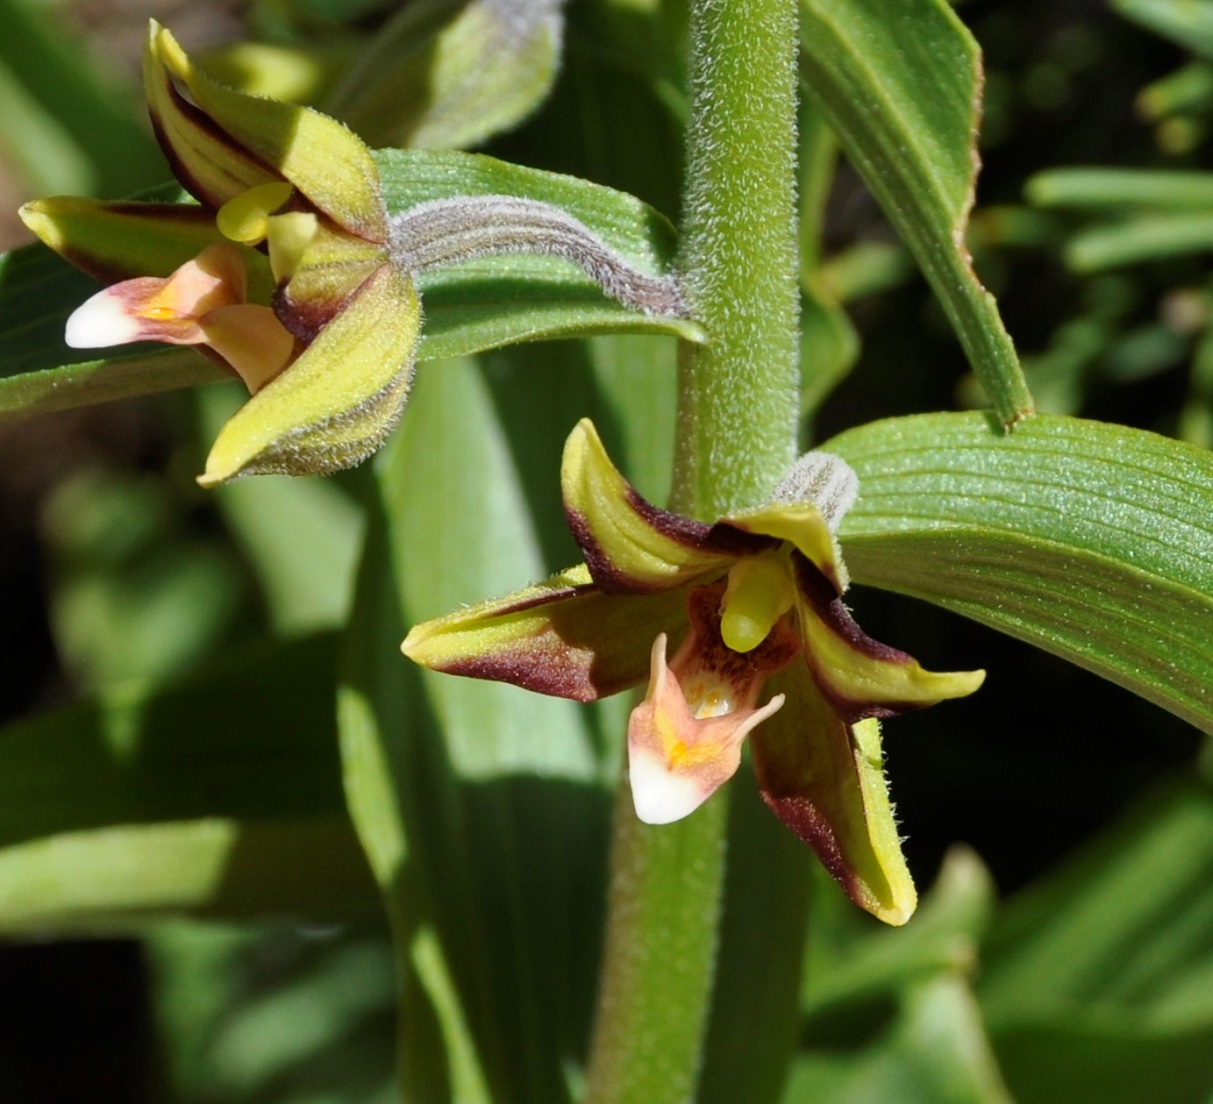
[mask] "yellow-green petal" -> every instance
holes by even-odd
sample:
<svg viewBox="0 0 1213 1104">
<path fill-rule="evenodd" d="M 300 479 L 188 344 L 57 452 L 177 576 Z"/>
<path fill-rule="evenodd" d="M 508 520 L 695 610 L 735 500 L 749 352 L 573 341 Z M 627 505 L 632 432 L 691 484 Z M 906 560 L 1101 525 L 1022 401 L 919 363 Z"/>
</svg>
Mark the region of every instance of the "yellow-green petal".
<svg viewBox="0 0 1213 1104">
<path fill-rule="evenodd" d="M 744 535 L 737 532 L 739 551 L 734 551 L 714 540 L 713 527 L 663 511 L 646 502 L 614 467 L 592 423 L 584 418 L 568 437 L 564 452 L 561 477 L 564 502 L 569 525 L 586 558 L 595 582 L 605 590 L 648 591 L 673 587 L 723 571 L 735 560 L 744 543 Z M 769 542 L 758 541 L 753 550 L 762 550 Z"/>
<path fill-rule="evenodd" d="M 792 544 L 832 582 L 839 593 L 844 592 L 849 584 L 848 576 L 834 537 L 816 506 L 805 503 L 773 503 L 735 518 L 726 519 L 726 524 L 750 533 L 759 534 Z"/>
<path fill-rule="evenodd" d="M 798 599 L 798 612 L 808 661 L 821 688 L 848 718 L 881 717 L 926 707 L 951 698 L 965 698 L 985 682 L 985 671 L 927 671 L 908 655 L 867 638 L 838 602 L 834 610 L 827 611 L 802 597 Z"/>
<path fill-rule="evenodd" d="M 938 673 L 924 670 L 913 657 L 868 638 L 850 616 L 840 600 L 828 592 L 823 581 L 815 580 L 811 566 L 800 564 L 797 610 L 807 661 L 819 686 L 840 713 L 852 722 L 869 716 L 887 716 L 970 694 L 979 688 L 985 677 L 985 671 L 949 672 Z"/>
<path fill-rule="evenodd" d="M 259 391 L 224 427 L 212 449 L 199 483 L 209 487 L 248 473 L 319 474 L 353 466 L 374 452 L 396 423 L 406 401 L 421 318 L 419 299 L 410 278 L 385 264 L 368 279 L 293 365 Z"/>
<path fill-rule="evenodd" d="M 248 95 L 223 86 L 193 65 L 169 31 L 153 24 L 149 51 L 150 63 L 183 83 L 198 107 L 251 156 L 295 186 L 318 209 L 352 233 L 372 241 L 385 241 L 387 228 L 378 172 L 367 146 L 343 124 L 313 109 Z"/>
</svg>

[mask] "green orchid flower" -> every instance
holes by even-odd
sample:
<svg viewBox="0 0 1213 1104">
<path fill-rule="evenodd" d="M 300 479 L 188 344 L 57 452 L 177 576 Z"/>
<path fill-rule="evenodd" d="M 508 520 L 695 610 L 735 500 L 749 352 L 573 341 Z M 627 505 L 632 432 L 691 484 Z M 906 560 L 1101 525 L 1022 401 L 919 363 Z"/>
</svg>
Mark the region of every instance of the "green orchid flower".
<svg viewBox="0 0 1213 1104">
<path fill-rule="evenodd" d="M 152 22 L 145 52 L 144 84 L 156 136 L 177 178 L 197 204 L 106 202 L 67 197 L 38 200 L 21 209 L 25 222 L 47 245 L 109 286 L 70 317 L 65 338 L 71 347 L 99 348 L 146 340 L 194 346 L 245 382 L 252 397 L 221 430 L 198 482 L 208 487 L 246 474 L 321 474 L 356 465 L 376 450 L 396 423 L 407 400 L 422 319 L 417 279 L 432 270 L 487 256 L 526 253 L 555 256 L 579 265 L 607 294 L 638 310 L 679 317 L 688 312 L 675 278 L 638 271 L 579 221 L 552 204 L 515 196 L 480 195 L 432 201 L 389 215 L 377 168 L 369 148 L 342 124 L 317 111 L 235 91 L 214 80 L 191 62 L 169 31 Z"/>
<path fill-rule="evenodd" d="M 110 285 L 70 318 L 66 338 L 75 347 L 103 347 L 144 340 L 196 345 L 245 381 L 253 396 L 224 427 L 212 449 L 200 482 L 207 487 L 245 474 L 327 472 L 357 463 L 375 450 L 398 419 L 407 395 L 421 320 L 419 296 L 409 273 L 391 262 L 388 218 L 371 152 L 350 130 L 317 111 L 234 92 L 197 70 L 169 32 L 153 22 L 145 53 L 144 82 L 155 133 L 176 176 L 199 204 L 107 203 L 71 198 L 40 200 L 23 208 L 24 221 L 53 249 Z"/>
<path fill-rule="evenodd" d="M 637 815 L 648 823 L 668 823 L 692 812 L 736 772 L 747 735 L 761 796 L 780 819 L 810 846 L 855 902 L 889 924 L 903 924 L 914 911 L 917 896 L 905 863 L 882 769 L 879 719 L 974 692 L 985 672 L 931 673 L 903 653 L 873 641 L 858 628 L 841 601 L 849 581 L 832 531 L 856 497 L 857 479 L 842 460 L 819 452 L 802 457 L 765 507 L 709 524 L 678 516 L 647 503 L 613 466 L 591 422 L 582 421 L 567 440 L 561 473 L 566 516 L 586 562 L 511 596 L 415 626 L 401 646 L 409 658 L 436 671 L 508 682 L 541 693 L 587 702 L 649 681 L 645 698 L 631 713 L 628 731 L 628 774 Z"/>
</svg>

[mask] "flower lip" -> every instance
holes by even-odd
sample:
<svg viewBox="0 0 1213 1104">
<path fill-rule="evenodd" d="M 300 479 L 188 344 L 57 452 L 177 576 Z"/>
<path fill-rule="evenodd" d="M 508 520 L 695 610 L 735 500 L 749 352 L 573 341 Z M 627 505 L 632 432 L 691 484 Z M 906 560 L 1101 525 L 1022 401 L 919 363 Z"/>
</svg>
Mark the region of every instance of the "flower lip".
<svg viewBox="0 0 1213 1104">
<path fill-rule="evenodd" d="M 748 733 L 782 707 L 784 695 L 777 695 L 760 708 L 753 708 L 767 674 L 790 659 L 798 649 L 786 636 L 776 647 L 766 649 L 769 666 L 730 652 L 719 639 L 718 619 L 712 615 L 722 589 L 718 586 L 693 589 L 687 598 L 692 622 L 691 632 L 670 664 L 666 664 L 666 634 L 660 633 L 652 646 L 650 684 L 644 701 L 631 713 L 628 729 L 629 780 L 638 819 L 651 824 L 669 823 L 689 815 L 738 770 L 742 745 Z"/>
<path fill-rule="evenodd" d="M 243 303 L 248 283 L 243 260 L 234 245 L 216 244 L 205 248 L 197 257 L 181 266 L 167 278 L 139 277 L 113 285 L 91 297 L 68 318 L 64 341 L 73 348 L 101 348 L 148 339 L 171 344 L 197 345 L 207 341 L 199 323 L 210 311 Z"/>
</svg>

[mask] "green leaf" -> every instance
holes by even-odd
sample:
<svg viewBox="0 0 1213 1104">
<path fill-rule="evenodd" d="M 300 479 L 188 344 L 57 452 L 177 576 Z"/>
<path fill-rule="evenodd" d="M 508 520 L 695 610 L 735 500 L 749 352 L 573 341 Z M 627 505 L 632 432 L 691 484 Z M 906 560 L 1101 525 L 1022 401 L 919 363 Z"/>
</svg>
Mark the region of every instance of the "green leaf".
<svg viewBox="0 0 1213 1104">
<path fill-rule="evenodd" d="M 38 244 L 0 256 L 0 417 L 47 412 L 226 379 L 226 373 L 190 349 L 136 345 L 116 356 L 74 363 L 91 354 L 67 349 L 62 338 L 66 317 L 97 288 L 48 250 Z M 507 256 L 484 259 L 426 275 L 421 281 L 425 319 L 418 355 L 421 360 L 459 356 L 517 342 L 610 333 L 668 333 L 694 342 L 703 339 L 701 329 L 691 320 L 647 315 L 611 300 L 574 264 L 553 258 Z M 427 201 L 463 195 L 508 194 L 544 200 L 570 212 L 637 268 L 655 275 L 669 270 L 675 243 L 673 227 L 659 213 L 629 195 L 567 176 L 514 166 L 483 156 L 448 152 L 387 150 L 376 153 L 389 210 L 397 212 Z"/>
<path fill-rule="evenodd" d="M 153 916 L 186 912 L 234 918 L 289 912 L 317 921 L 376 915 L 378 899 L 342 804 L 333 723 L 333 638 L 319 637 L 234 658 L 210 673 L 153 693 L 141 684 L 129 684 L 90 702 L 14 724 L 0 731 L 0 932 L 127 930 Z"/>
<path fill-rule="evenodd" d="M 1204 213 L 1194 214 L 1168 213 L 1136 218 L 1108 225 L 1095 226 L 1074 234 L 1065 247 L 1065 262 L 1076 272 L 1087 273 L 1168 257 L 1213 251 L 1213 216 Z"/>
<path fill-rule="evenodd" d="M 1032 410 L 1032 402 L 1014 350 L 993 300 L 973 272 L 964 239 L 975 183 L 974 141 L 981 105 L 982 72 L 979 46 L 943 0 L 801 0 L 802 71 L 817 102 L 850 159 L 917 260 L 945 310 L 1000 420 L 1008 426 Z"/>
<path fill-rule="evenodd" d="M 845 433 L 822 446 L 847 458 L 860 477 L 860 500 L 839 531 L 853 580 L 929 599 L 1084 666 L 1163 706 L 1208 732 L 1213 728 L 1213 453 L 1131 428 L 1038 414 L 1004 438 L 983 416 L 942 414 L 882 421 Z"/>
<path fill-rule="evenodd" d="M 817 1104 L 1012 1104 L 982 1026 L 980 1011 L 965 981 L 955 976 L 941 975 L 908 988 L 898 1002 L 892 1023 L 866 1046 L 824 1046 L 799 1058 L 782 1099 L 788 1104 L 812 1100 Z"/>
<path fill-rule="evenodd" d="M 1206 1099 L 1213 1077 L 1213 795 L 1208 782 L 1192 779 L 1162 787 L 1056 873 L 1012 899 L 993 931 L 985 950 L 979 994 L 1005 1074 L 1018 1099 L 1047 1102 L 1073 1100 L 1080 1085 L 1082 1097 L 1118 1104 L 1147 1100 L 1170 1104 Z"/>
<path fill-rule="evenodd" d="M 873 1002 L 942 973 L 969 973 L 976 964 L 979 940 L 988 928 L 994 909 L 994 885 L 977 855 L 960 845 L 947 852 L 943 867 L 911 923 L 900 929 L 870 927 L 866 919 L 847 906 L 834 887 L 823 881 L 829 896 L 819 890 L 813 897 L 813 925 L 809 932 L 802 989 L 802 1008 L 810 1027 L 815 1023 L 827 1031 L 831 1019 L 851 1006 L 871 1006 Z"/>
<path fill-rule="evenodd" d="M 344 624 L 352 599 L 353 582 L 366 521 L 359 507 L 335 480 L 299 479 L 283 476 L 269 476 L 257 479 L 242 479 L 215 488 L 215 498 L 237 544 L 247 557 L 259 581 L 275 635 L 287 635 L 336 628 Z M 204 437 L 212 438 L 238 405 L 243 393 L 240 385 L 231 380 L 223 387 L 206 388 L 197 393 Z"/>
<path fill-rule="evenodd" d="M 68 40 L 61 16 L 49 16 L 28 0 L 1 0 L 0 5 L 0 66 L 10 97 L 20 85 L 24 104 L 54 123 L 51 140 L 63 166 L 77 179 L 63 183 L 95 195 L 115 197 L 151 185 L 162 172 L 162 161 L 148 131 L 140 124 L 136 93 L 99 74 L 82 42 Z M 27 124 L 32 121 L 6 111 L 0 150 L 19 143 L 24 147 L 14 159 L 36 159 L 42 154 L 43 135 Z"/>
<path fill-rule="evenodd" d="M 419 372 L 410 417 L 377 462 L 370 531 L 351 624 L 344 641 L 339 720 L 351 812 L 389 903 L 403 994 L 400 1065 L 404 1095 L 423 1100 L 541 1104 L 570 1099 L 566 1074 L 583 1060 L 599 944 L 609 797 L 593 711 L 505 686 L 423 673 L 399 655 L 399 644 L 408 625 L 470 601 L 507 591 L 546 574 L 513 454 L 516 449 L 545 462 L 547 493 L 557 502 L 559 442 L 569 427 L 538 420 L 513 439 L 505 435 L 483 375 L 469 362 L 448 362 Z M 519 391 L 510 383 L 506 402 Z"/>
<path fill-rule="evenodd" d="M 371 145 L 404 146 L 426 149 L 459 149 L 477 145 L 495 133 L 516 125 L 540 104 L 551 88 L 560 61 L 561 23 L 559 4 L 537 2 L 503 6 L 490 0 L 472 0 L 459 6 L 447 0 L 424 0 L 401 8 L 375 35 L 323 107 L 345 121 Z"/>
<path fill-rule="evenodd" d="M 144 940 L 143 949 L 152 970 L 160 1049 L 173 1091 L 170 1098 L 185 1104 L 214 1100 L 292 1104 L 340 1099 L 345 1104 L 387 1104 L 398 1099 L 392 1092 L 394 985 L 390 947 L 383 932 L 369 934 L 356 928 L 304 929 L 284 923 L 238 926 L 185 920 L 159 923 Z"/>
<path fill-rule="evenodd" d="M 1134 209 L 1207 211 L 1213 204 L 1213 173 L 1189 171 L 1172 171 L 1108 168 L 1065 168 L 1036 173 L 1024 185 L 1025 198 L 1036 206 L 1117 211 Z"/>
<path fill-rule="evenodd" d="M 798 128 L 800 172 L 799 195 L 800 280 L 803 297 L 800 322 L 801 417 L 809 417 L 851 369 L 859 355 L 859 336 L 822 270 L 822 246 L 826 204 L 836 169 L 837 141 L 817 111 L 806 101 L 801 101 Z"/>
<path fill-rule="evenodd" d="M 1208 5 L 1190 0 L 1112 0 L 1112 8 L 1123 16 L 1207 58 L 1213 58 L 1213 11 Z"/>
<path fill-rule="evenodd" d="M 1213 177 L 1212 173 L 1123 169 L 1088 168 L 1054 170 L 1034 175 L 1025 186 L 1026 199 L 1038 206 L 1070 209 L 1104 215 L 1106 220 L 1075 232 L 1064 247 L 1067 264 L 1077 272 L 1090 272 L 1157 259 L 1213 250 L 1213 218 L 1207 213 L 1213 202 Z"/>
<path fill-rule="evenodd" d="M 976 856 L 958 847 L 948 854 L 940 875 L 911 923 L 899 929 L 877 928 L 844 901 L 824 873 L 815 878 L 805 959 L 800 1053 L 782 1098 L 788 1104 L 809 1100 L 826 1104 L 902 1104 L 906 1101 L 1002 1104 L 1009 1099 L 1002 1084 L 978 1008 L 966 980 L 976 966 L 978 941 L 988 924 L 993 907 L 993 884 Z"/>
<path fill-rule="evenodd" d="M 1136 105 L 1141 114 L 1149 121 L 1156 122 L 1170 117 L 1201 113 L 1213 106 L 1213 66 L 1204 61 L 1194 61 L 1146 86 L 1138 95 Z"/>
</svg>

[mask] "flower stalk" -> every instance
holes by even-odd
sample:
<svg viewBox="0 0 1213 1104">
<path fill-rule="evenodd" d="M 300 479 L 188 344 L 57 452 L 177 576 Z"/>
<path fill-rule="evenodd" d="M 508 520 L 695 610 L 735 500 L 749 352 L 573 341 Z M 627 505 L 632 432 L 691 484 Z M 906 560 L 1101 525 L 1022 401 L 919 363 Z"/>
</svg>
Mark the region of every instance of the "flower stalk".
<svg viewBox="0 0 1213 1104">
<path fill-rule="evenodd" d="M 672 508 L 691 517 L 712 518 L 757 505 L 769 495 L 795 456 L 798 411 L 795 162 L 796 108 L 796 5 L 794 0 L 693 0 L 691 18 L 691 104 L 679 267 L 690 308 L 709 334 L 706 346 L 682 349 Z M 593 1104 L 693 1100 L 710 1004 L 723 887 L 727 805 L 718 799 L 676 824 L 655 826 L 639 823 L 624 785 L 616 813 L 606 951 L 589 1071 L 587 1099 Z"/>
</svg>

